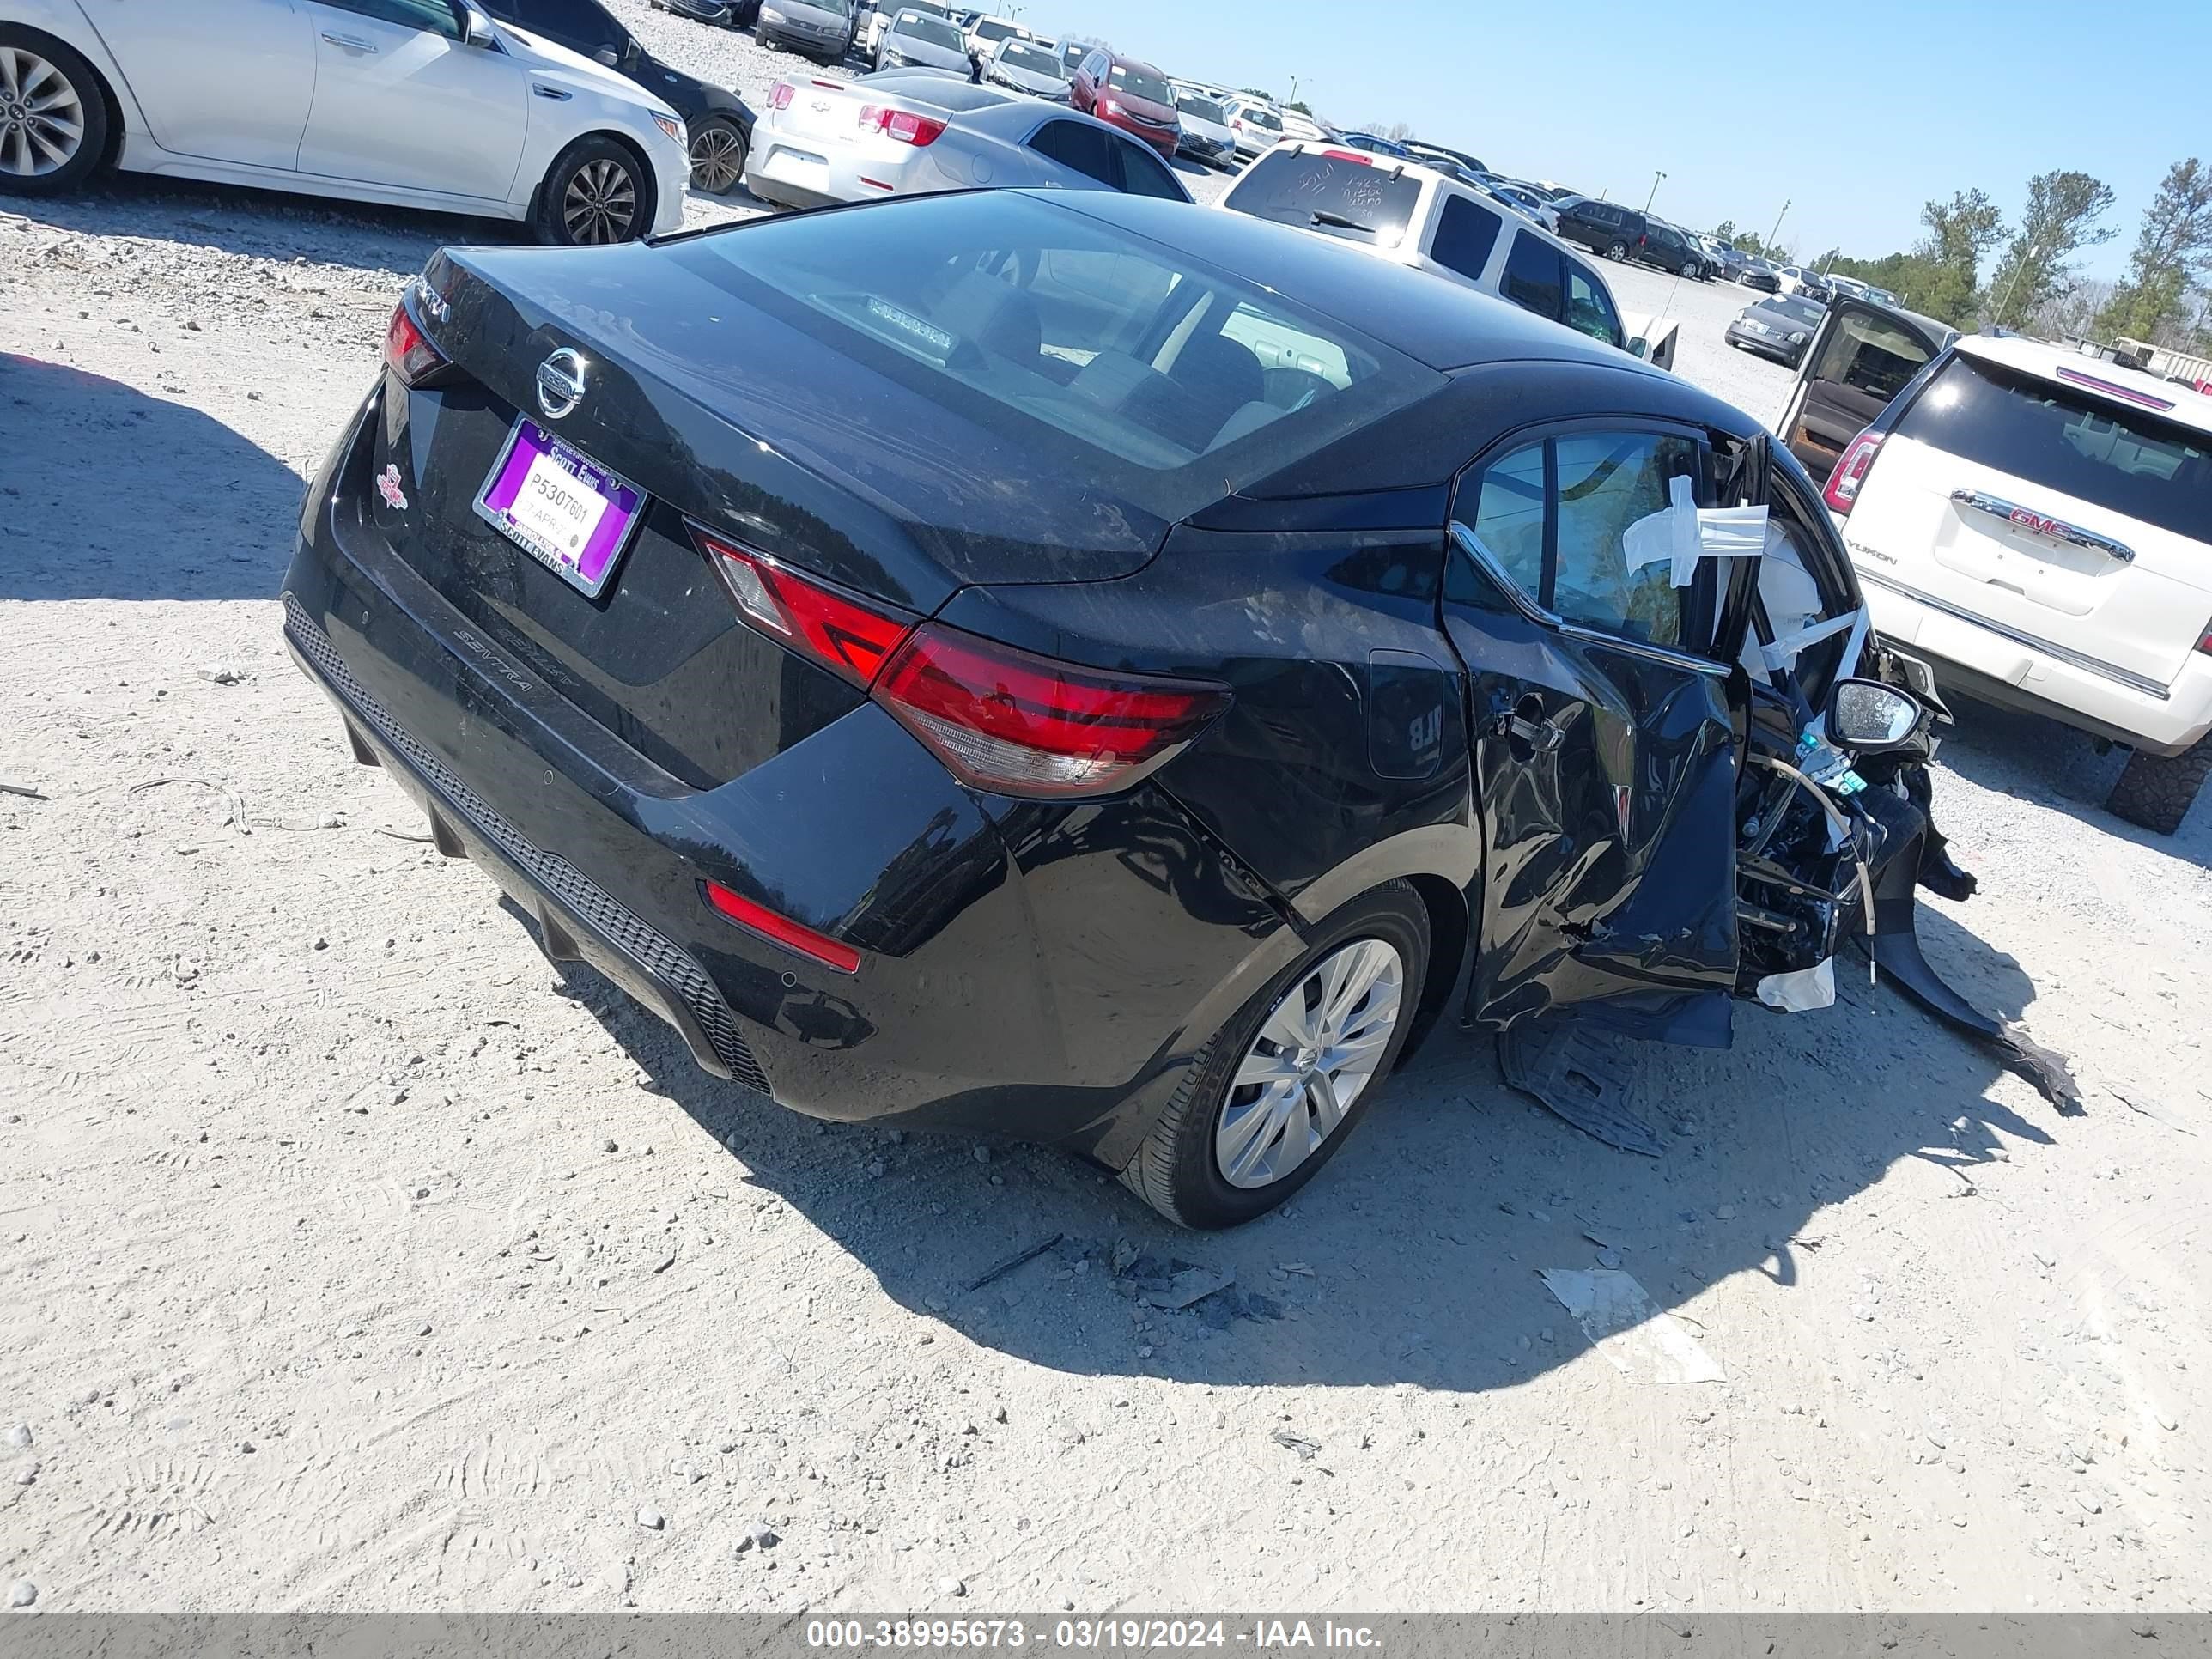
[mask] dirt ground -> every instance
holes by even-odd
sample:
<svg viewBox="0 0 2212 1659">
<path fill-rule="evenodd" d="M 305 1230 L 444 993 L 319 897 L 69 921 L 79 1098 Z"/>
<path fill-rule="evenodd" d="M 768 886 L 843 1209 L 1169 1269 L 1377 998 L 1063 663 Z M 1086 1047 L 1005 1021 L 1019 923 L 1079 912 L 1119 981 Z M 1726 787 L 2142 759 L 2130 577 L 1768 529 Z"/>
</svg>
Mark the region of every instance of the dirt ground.
<svg viewBox="0 0 2212 1659">
<path fill-rule="evenodd" d="M 588 971 L 553 969 L 480 872 L 439 859 L 389 780 L 351 763 L 332 712 L 283 653 L 276 601 L 307 472 L 367 386 L 396 289 L 437 241 L 483 237 L 484 227 L 125 180 L 79 200 L 0 212 L 0 1570 L 32 1611 L 374 1609 L 2203 1609 L 2212 1606 L 2212 1192 L 2204 1037 L 2212 997 L 2212 809 L 2169 840 L 2129 830 L 2095 807 L 2119 762 L 2049 727 L 1972 709 L 1944 754 L 1938 803 L 1982 896 L 1923 907 L 1928 954 L 1964 992 L 2074 1057 L 2090 1102 L 2072 1119 L 1856 970 L 1826 1014 L 1741 1017 L 1733 1053 L 1650 1052 L 1662 1160 L 1608 1151 L 1502 1087 L 1487 1043 L 1442 1032 L 1325 1176 L 1279 1217 L 1225 1237 L 1176 1235 L 1092 1170 L 1046 1151 L 815 1126 L 696 1072 L 672 1036 Z M 1723 1377 L 1671 1384 L 1595 1346 L 1536 1274 L 1604 1266 L 1632 1273 Z M 1683 318 L 1682 371 L 1771 417 L 1788 378 L 1719 342 L 1747 295 L 1628 272 L 1622 301 Z M 1233 1274 L 1243 1295 L 1172 1314 L 1127 1296 L 1130 1251 Z M 714 66 L 754 48 L 638 9 Z M 977 1292 L 963 1288 L 996 1261 L 1058 1232 L 1061 1245 Z"/>
</svg>

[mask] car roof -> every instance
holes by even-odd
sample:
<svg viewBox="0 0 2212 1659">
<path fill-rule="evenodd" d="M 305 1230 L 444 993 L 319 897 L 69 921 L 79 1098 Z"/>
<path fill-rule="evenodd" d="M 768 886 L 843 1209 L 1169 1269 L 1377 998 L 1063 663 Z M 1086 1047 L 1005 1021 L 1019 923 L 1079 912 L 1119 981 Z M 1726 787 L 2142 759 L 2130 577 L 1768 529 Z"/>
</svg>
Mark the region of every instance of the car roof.
<svg viewBox="0 0 2212 1659">
<path fill-rule="evenodd" d="M 2100 401 L 2133 410 L 2146 410 L 2197 432 L 2212 434 L 2212 397 L 2172 383 L 2148 372 L 2086 356 L 2072 349 L 2009 334 L 1966 336 L 1954 342 L 1957 352 L 2085 392 Z"/>
</svg>

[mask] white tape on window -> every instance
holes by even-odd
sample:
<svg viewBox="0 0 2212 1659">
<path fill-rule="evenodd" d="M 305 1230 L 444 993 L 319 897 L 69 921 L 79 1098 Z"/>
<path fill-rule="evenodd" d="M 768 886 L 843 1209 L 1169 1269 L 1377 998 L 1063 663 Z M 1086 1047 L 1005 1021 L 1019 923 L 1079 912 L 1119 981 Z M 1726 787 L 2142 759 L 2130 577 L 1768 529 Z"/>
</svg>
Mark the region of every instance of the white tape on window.
<svg viewBox="0 0 2212 1659">
<path fill-rule="evenodd" d="M 1756 557 L 1765 550 L 1768 510 L 1765 506 L 1705 509 L 1696 506 L 1692 482 L 1679 475 L 1669 483 L 1670 507 L 1633 522 L 1622 535 L 1626 561 L 1632 572 L 1662 561 L 1671 565 L 1671 585 L 1680 587 L 1692 584 L 1699 558 Z"/>
</svg>

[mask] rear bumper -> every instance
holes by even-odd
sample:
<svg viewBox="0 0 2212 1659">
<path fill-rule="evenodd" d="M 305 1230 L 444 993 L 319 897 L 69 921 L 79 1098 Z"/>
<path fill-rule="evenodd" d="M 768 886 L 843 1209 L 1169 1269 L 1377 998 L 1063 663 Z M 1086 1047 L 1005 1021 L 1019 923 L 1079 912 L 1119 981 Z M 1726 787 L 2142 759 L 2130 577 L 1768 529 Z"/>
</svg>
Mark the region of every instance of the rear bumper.
<svg viewBox="0 0 2212 1659">
<path fill-rule="evenodd" d="M 313 487 L 284 592 L 287 644 L 340 711 L 356 756 L 377 759 L 427 812 L 442 851 L 467 854 L 536 921 L 548 955 L 588 963 L 678 1030 L 698 1064 L 813 1116 L 973 1128 L 1079 1147 L 1112 1164 L 1127 1161 L 1200 1047 L 1241 1000 L 1235 988 L 1272 973 L 1297 951 L 1297 936 L 1261 896 L 1246 890 L 1172 799 L 1152 787 L 1082 807 L 1007 801 L 968 793 L 887 714 L 865 703 L 719 787 L 692 789 L 651 764 L 473 625 L 395 551 L 362 509 L 380 398 L 371 398 Z M 705 905 L 699 884 L 711 878 L 861 951 L 860 970 L 848 975 L 729 922 Z"/>
<path fill-rule="evenodd" d="M 1732 324 L 1726 331 L 1727 343 L 1793 367 L 1796 364 L 1801 348 L 1793 348 L 1767 337 L 1750 333 Z"/>
<path fill-rule="evenodd" d="M 2174 756 L 2188 750 L 2212 731 L 2212 657 L 2194 655 L 2173 684 L 2158 690 L 2120 681 L 2112 672 L 1966 617 L 1951 608 L 1905 591 L 1856 556 L 1855 560 L 1875 627 L 1883 636 L 1934 662 L 1941 684 L 1988 702 L 2048 716 L 2077 729 L 2156 755 Z"/>
<path fill-rule="evenodd" d="M 793 207 L 813 207 L 958 187 L 945 179 L 929 151 L 885 142 L 880 153 L 862 144 L 821 144 L 808 136 L 793 137 L 757 124 L 745 174 L 746 188 L 762 198 Z"/>
</svg>

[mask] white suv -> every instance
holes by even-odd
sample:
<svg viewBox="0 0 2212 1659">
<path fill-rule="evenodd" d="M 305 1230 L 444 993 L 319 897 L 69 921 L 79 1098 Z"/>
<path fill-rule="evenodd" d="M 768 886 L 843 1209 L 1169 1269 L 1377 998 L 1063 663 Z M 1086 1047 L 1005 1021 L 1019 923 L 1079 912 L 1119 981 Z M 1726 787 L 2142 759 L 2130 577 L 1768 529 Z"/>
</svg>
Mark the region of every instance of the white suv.
<svg viewBox="0 0 2212 1659">
<path fill-rule="evenodd" d="M 1470 286 L 1616 346 L 1662 368 L 1672 368 L 1678 325 L 1621 313 L 1597 265 L 1518 212 L 1437 169 L 1332 143 L 1291 141 L 1278 144 L 1249 167 L 1217 206 L 1320 234 L 1382 258 Z"/>
<path fill-rule="evenodd" d="M 1803 459 L 1833 447 L 1839 416 L 1872 420 L 1838 451 L 1826 489 L 1882 637 L 1933 660 L 1943 683 L 1989 702 L 2035 711 L 2136 751 L 2107 802 L 2115 815 L 2163 834 L 2178 830 L 2212 763 L 2212 396 L 2057 346 L 2003 335 L 1930 340 L 1921 319 L 1861 302 L 1839 300 L 1813 343 L 1782 432 Z"/>
</svg>

